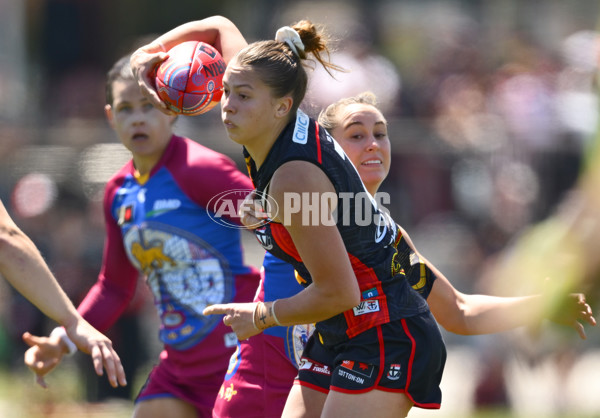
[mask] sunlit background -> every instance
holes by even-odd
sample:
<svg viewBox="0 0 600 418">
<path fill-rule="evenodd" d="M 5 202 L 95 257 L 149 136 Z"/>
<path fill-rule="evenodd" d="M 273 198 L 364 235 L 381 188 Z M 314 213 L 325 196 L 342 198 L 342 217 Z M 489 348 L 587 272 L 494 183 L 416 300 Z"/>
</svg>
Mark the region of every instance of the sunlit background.
<svg viewBox="0 0 600 418">
<path fill-rule="evenodd" d="M 598 105 L 593 83 L 598 59 L 599 0 L 395 0 L 330 1 L 206 0 L 0 0 L 0 197 L 23 230 L 34 240 L 70 297 L 78 303 L 96 279 L 101 261 L 104 231 L 100 203 L 104 182 L 129 158 L 104 119 L 104 77 L 112 63 L 141 43 L 183 22 L 222 13 L 235 22 L 249 41 L 273 37 L 278 27 L 306 18 L 325 26 L 337 41 L 332 61 L 352 71 L 336 75 L 335 81 L 319 69 L 313 73 L 305 109 L 313 114 L 331 101 L 369 89 L 377 94 L 390 126 L 393 155 L 391 173 L 381 189 L 393 197 L 389 208 L 394 218 L 408 230 L 419 249 L 463 292 L 486 292 L 491 286 L 482 278 L 487 266 L 528 226 L 552 214 L 562 197 L 573 187 L 597 128 Z M 494 336 L 465 337 L 444 333 L 449 351 L 441 411 L 413 410 L 409 416 L 454 417 L 585 417 L 600 416 L 600 331 L 588 328 L 588 341 L 581 341 L 571 329 L 545 325 L 540 330 L 519 330 Z M 124 318 L 109 333 L 127 368 L 131 391 L 115 392 L 93 375 L 89 358 L 78 354 L 49 379 L 50 390 L 37 388 L 21 361 L 25 348 L 19 339 L 23 331 L 45 334 L 54 326 L 4 282 L 0 282 L 0 417 L 130 416 L 131 402 L 156 357 L 158 346 L 156 315 L 144 285 Z M 243 168 L 240 149 L 226 138 L 217 109 L 205 115 L 178 119 L 176 131 L 230 156 Z M 258 266 L 263 254 L 250 235 L 246 237 L 247 260 Z"/>
</svg>

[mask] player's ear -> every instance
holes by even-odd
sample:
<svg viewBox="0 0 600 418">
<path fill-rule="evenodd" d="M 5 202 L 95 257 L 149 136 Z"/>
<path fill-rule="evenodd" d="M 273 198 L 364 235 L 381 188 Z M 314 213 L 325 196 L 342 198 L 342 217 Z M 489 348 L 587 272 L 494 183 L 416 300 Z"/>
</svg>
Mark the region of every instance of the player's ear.
<svg viewBox="0 0 600 418">
<path fill-rule="evenodd" d="M 277 101 L 275 109 L 275 113 L 277 117 L 283 117 L 287 116 L 291 109 L 293 105 L 293 100 L 291 96 L 284 96 L 284 97 L 277 99 Z"/>
<path fill-rule="evenodd" d="M 112 106 L 108 104 L 106 104 L 104 108 L 106 117 L 111 127 L 113 127 L 114 116 Z"/>
</svg>

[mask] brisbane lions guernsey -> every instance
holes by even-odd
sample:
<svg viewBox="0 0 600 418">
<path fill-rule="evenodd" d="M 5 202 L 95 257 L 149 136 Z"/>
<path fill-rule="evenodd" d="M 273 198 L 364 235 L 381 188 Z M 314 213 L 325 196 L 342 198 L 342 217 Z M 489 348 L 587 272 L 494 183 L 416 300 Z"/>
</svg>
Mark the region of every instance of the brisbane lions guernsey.
<svg viewBox="0 0 600 418">
<path fill-rule="evenodd" d="M 419 314 L 428 310 L 425 299 L 412 289 L 406 278 L 398 259 L 396 246 L 399 240 L 395 223 L 366 190 L 357 171 L 340 146 L 329 134 L 312 119 L 299 110 L 294 121 L 289 123 L 274 144 L 258 171 L 248 152 L 244 150 L 250 175 L 259 196 L 268 196 L 268 186 L 275 171 L 286 162 L 300 160 L 314 164 L 326 174 L 334 186 L 337 195 L 336 224 L 344 243 L 361 291 L 361 303 L 352 309 L 316 324 L 316 328 L 325 342 L 333 344 L 351 338 L 372 327 L 394 320 Z M 296 270 L 297 278 L 304 287 L 312 282 L 310 274 L 300 258 L 291 238 L 282 223 L 270 222 L 255 230 L 255 234 L 263 247 L 277 257 L 292 264 Z M 267 213 L 275 208 L 263 207 Z"/>
<path fill-rule="evenodd" d="M 126 307 L 140 274 L 144 275 L 154 297 L 154 301 L 161 321 L 160 338 L 164 344 L 178 350 L 190 348 L 200 341 L 222 321 L 219 315 L 203 316 L 202 311 L 209 304 L 233 302 L 236 291 L 243 281 L 254 280 L 253 290 L 259 283 L 259 271 L 244 264 L 239 229 L 228 227 L 214 221 L 208 209 L 210 199 L 222 192 L 230 190 L 252 190 L 250 179 L 241 173 L 230 159 L 187 138 L 173 136 L 163 155 L 146 179 L 137 179 L 132 160 L 108 181 L 105 191 L 104 206 L 107 233 L 102 271 L 97 282 L 81 304 L 79 310 L 89 322 L 100 329 L 107 329 Z"/>
</svg>

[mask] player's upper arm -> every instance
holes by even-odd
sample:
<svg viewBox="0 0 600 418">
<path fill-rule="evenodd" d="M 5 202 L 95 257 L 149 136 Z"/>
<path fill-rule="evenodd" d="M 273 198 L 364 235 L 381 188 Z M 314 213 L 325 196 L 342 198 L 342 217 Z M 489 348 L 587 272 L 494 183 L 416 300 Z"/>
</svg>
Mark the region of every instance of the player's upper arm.
<svg viewBox="0 0 600 418">
<path fill-rule="evenodd" d="M 284 164 L 277 170 L 272 179 L 269 194 L 276 202 L 279 209 L 276 221 L 282 223 L 290 235 L 299 254 L 310 273 L 315 286 L 319 287 L 324 294 L 336 295 L 342 311 L 348 309 L 360 303 L 360 293 L 357 280 L 353 270 L 342 238 L 337 228 L 333 214 L 338 199 L 334 186 L 324 172 L 314 164 L 303 161 L 293 161 Z"/>
</svg>

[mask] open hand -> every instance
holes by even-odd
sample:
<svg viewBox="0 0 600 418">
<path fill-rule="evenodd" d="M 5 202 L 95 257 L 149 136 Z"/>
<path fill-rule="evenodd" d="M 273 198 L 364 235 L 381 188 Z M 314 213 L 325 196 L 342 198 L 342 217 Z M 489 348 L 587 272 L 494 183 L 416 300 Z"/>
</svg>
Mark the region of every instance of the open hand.
<svg viewBox="0 0 600 418">
<path fill-rule="evenodd" d="M 124 387 L 127 383 L 124 370 L 118 355 L 112 346 L 111 340 L 93 327 L 86 321 L 82 319 L 72 326 L 65 326 L 66 333 L 79 350 L 91 356 L 95 370 L 98 376 L 103 376 L 103 369 L 106 370 L 107 376 L 111 386 L 116 387 L 120 385 Z"/>
<path fill-rule="evenodd" d="M 568 295 L 555 312 L 549 319 L 554 322 L 573 327 L 578 333 L 581 339 L 586 339 L 586 333 L 582 322 L 586 322 L 595 327 L 596 321 L 590 306 L 586 301 L 586 296 L 582 293 L 573 293 Z"/>
</svg>

